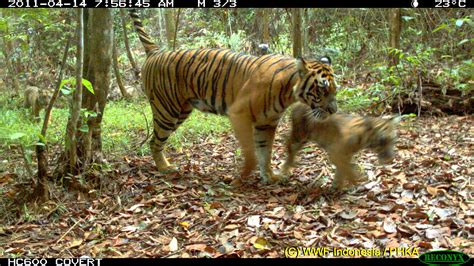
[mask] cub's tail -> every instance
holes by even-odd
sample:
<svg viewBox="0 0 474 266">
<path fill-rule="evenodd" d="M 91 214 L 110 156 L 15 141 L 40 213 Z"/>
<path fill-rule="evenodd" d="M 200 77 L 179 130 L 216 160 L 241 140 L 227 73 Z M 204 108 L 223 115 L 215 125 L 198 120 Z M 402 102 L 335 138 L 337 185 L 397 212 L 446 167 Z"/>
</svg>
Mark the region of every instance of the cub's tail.
<svg viewBox="0 0 474 266">
<path fill-rule="evenodd" d="M 153 42 L 151 37 L 146 33 L 143 27 L 143 25 L 139 16 L 136 9 L 129 9 L 129 14 L 132 19 L 133 20 L 135 29 L 139 36 L 139 38 L 145 49 L 147 56 L 153 51 L 159 49 L 157 45 Z"/>
</svg>

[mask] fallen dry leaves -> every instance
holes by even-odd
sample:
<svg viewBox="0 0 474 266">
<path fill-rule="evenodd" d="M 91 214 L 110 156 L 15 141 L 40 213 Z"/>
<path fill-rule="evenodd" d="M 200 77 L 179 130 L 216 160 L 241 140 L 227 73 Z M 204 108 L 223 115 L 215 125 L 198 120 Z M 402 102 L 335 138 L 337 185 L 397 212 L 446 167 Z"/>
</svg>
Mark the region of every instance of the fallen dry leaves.
<svg viewBox="0 0 474 266">
<path fill-rule="evenodd" d="M 228 185 L 238 174 L 235 138 L 230 134 L 223 135 L 219 140 L 203 140 L 179 152 L 171 151 L 168 156 L 181 167 L 180 173 L 164 175 L 155 171 L 150 157 L 131 156 L 117 159 L 112 170 L 101 172 L 104 181 L 99 189 L 87 200 L 73 192 L 62 192 L 58 201 L 45 203 L 43 214 L 25 219 L 24 213 L 17 223 L 0 225 L 0 256 L 21 255 L 31 257 L 78 257 L 84 255 L 95 257 L 282 257 L 286 246 L 344 248 L 417 247 L 422 252 L 432 249 L 446 248 L 464 252 L 472 256 L 474 252 L 473 156 L 474 134 L 472 117 L 430 117 L 403 123 L 399 131 L 398 156 L 392 165 L 379 165 L 373 153 L 360 154 L 358 162 L 370 180 L 342 194 L 329 193 L 334 168 L 328 163 L 324 152 L 310 145 L 299 154 L 300 163 L 287 184 L 261 184 L 256 176 L 241 187 L 235 188 Z M 274 168 L 278 168 L 285 157 L 283 139 L 287 131 L 287 124 L 283 124 L 275 142 Z M 12 195 L 10 188 L 14 186 L 14 174 L 7 173 L 0 177 L 0 184 L 7 198 Z"/>
</svg>

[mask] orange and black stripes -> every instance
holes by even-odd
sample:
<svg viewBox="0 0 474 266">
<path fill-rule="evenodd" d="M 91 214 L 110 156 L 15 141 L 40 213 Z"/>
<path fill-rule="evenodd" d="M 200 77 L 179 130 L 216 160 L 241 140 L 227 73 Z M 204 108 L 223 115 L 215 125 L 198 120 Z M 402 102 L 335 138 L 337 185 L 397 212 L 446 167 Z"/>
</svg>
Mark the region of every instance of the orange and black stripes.
<svg viewBox="0 0 474 266">
<path fill-rule="evenodd" d="M 259 136 L 255 138 L 257 148 L 271 148 L 275 129 L 279 119 L 287 107 L 298 100 L 310 106 L 331 113 L 336 111 L 334 95 L 336 87 L 331 67 L 318 61 L 304 61 L 280 55 L 266 55 L 259 57 L 235 52 L 225 49 L 190 49 L 171 51 L 161 51 L 144 30 L 137 13 L 133 9 L 130 13 L 133 23 L 147 54 L 147 58 L 143 66 L 142 75 L 145 91 L 153 111 L 154 123 L 154 138 L 151 143 L 155 161 L 165 161 L 162 156 L 163 144 L 169 136 L 189 115 L 194 108 L 206 112 L 230 116 L 237 136 L 254 137 L 250 131 L 255 130 Z M 234 121 L 231 117 L 240 117 L 246 121 Z M 268 152 L 260 152 L 268 158 Z M 250 143 L 247 141 L 238 140 L 242 143 Z M 242 130 L 241 135 L 236 131 Z"/>
<path fill-rule="evenodd" d="M 136 11 L 136 9 L 130 9 L 129 13 L 133 20 L 135 28 L 139 35 L 140 40 L 142 43 L 145 49 L 146 54 L 149 55 L 151 51 L 158 49 L 158 48 L 149 35 L 144 31 L 142 23 Z"/>
<path fill-rule="evenodd" d="M 227 114 L 228 108 L 233 103 L 244 83 L 253 78 L 260 79 L 265 78 L 264 84 L 257 84 L 249 90 L 261 90 L 263 95 L 258 104 L 264 108 L 258 108 L 265 117 L 282 112 L 294 101 L 292 88 L 297 82 L 297 70 L 294 62 L 291 58 L 275 55 L 268 55 L 261 57 L 256 57 L 242 54 L 223 49 L 198 49 L 194 50 L 185 50 L 158 52 L 151 54 L 143 67 L 143 77 L 147 95 L 154 95 L 153 99 L 155 108 L 163 109 L 170 116 L 177 117 L 181 107 L 180 103 L 198 99 L 208 108 L 195 107 L 204 111 L 211 111 L 223 115 Z M 317 88 L 314 81 L 318 73 L 313 73 L 299 81 L 302 89 L 297 96 L 301 98 L 314 98 L 316 104 L 323 95 Z"/>
</svg>

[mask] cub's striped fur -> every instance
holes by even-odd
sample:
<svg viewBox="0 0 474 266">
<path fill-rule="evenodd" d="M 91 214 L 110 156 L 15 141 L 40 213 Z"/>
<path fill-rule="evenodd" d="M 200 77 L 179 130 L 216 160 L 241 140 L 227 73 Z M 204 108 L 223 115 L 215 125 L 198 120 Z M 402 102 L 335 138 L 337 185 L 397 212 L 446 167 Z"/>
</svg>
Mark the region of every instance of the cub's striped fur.
<svg viewBox="0 0 474 266">
<path fill-rule="evenodd" d="M 130 15 L 133 19 L 136 30 L 147 54 L 147 58 L 142 70 L 142 77 L 146 94 L 152 107 L 154 123 L 154 134 L 150 146 L 157 168 L 164 171 L 174 169 L 168 162 L 163 153 L 164 144 L 170 135 L 190 114 L 194 108 L 206 112 L 229 116 L 236 136 L 241 146 L 244 159 L 242 176 L 249 175 L 258 161 L 261 179 L 275 178 L 270 166 L 272 146 L 276 126 L 285 109 L 296 101 L 302 102 L 321 113 L 334 113 L 337 109 L 335 98 L 336 88 L 333 71 L 328 58 L 324 58 L 326 63 L 320 61 L 297 59 L 278 55 L 252 56 L 223 49 L 199 49 L 168 51 L 161 51 L 144 30 L 136 11 L 131 10 Z"/>
<path fill-rule="evenodd" d="M 391 161 L 394 156 L 393 148 L 396 138 L 395 126 L 399 121 L 399 117 L 395 117 L 388 119 L 369 117 L 354 116 L 345 114 L 334 114 L 322 120 L 315 119 L 312 110 L 304 104 L 297 104 L 293 109 L 291 114 L 292 126 L 291 133 L 288 139 L 287 144 L 288 157 L 282 168 L 282 175 L 288 175 L 294 164 L 296 154 L 303 146 L 308 141 L 313 141 L 326 150 L 332 163 L 336 166 L 336 173 L 333 185 L 339 189 L 343 187 L 344 183 L 355 184 L 359 177 L 351 162 L 353 155 L 359 151 L 366 148 L 372 150 L 378 154 L 379 161 L 383 163 Z"/>
</svg>

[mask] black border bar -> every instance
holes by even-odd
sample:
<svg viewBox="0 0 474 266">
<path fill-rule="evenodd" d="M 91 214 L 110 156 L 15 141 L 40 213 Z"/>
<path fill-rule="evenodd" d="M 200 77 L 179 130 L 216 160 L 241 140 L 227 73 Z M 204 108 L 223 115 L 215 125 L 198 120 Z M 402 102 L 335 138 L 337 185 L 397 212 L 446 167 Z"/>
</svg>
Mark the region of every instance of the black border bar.
<svg viewBox="0 0 474 266">
<path fill-rule="evenodd" d="M 314 259 L 237 259 L 233 258 L 215 259 L 146 259 L 142 258 L 108 259 L 106 258 L 98 260 L 87 258 L 70 258 L 58 259 L 48 258 L 48 259 L 34 258 L 27 259 L 23 258 L 13 259 L 0 259 L 0 265 L 5 266 L 129 266 L 133 265 L 148 266 L 146 265 L 154 266 L 158 265 L 163 266 L 175 266 L 178 264 L 199 266 L 197 265 L 219 265 L 224 262 L 227 266 L 240 266 L 244 265 L 249 266 L 261 266 L 270 265 L 275 266 L 275 264 L 306 266 L 324 265 L 353 265 L 368 266 L 372 265 L 397 266 L 426 266 L 417 259 L 401 259 L 397 258 L 391 259 L 387 258 L 375 259 L 344 259 L 340 258 L 330 259 L 326 258 Z"/>
<path fill-rule="evenodd" d="M 175 8 L 415 8 L 437 8 L 441 9 L 450 8 L 472 8 L 474 0 L 0 0 L 1 8 L 64 8 L 83 7 L 92 8 L 96 7 L 101 8 L 158 8 L 162 7 Z"/>
<path fill-rule="evenodd" d="M 340 265 L 363 266 L 381 265 L 386 266 L 427 266 L 416 258 L 317 258 L 311 259 L 307 258 L 299 259 L 259 259 L 225 258 L 211 259 L 207 258 L 193 259 L 171 258 L 167 259 L 151 258 L 105 258 L 97 259 L 85 257 L 79 258 L 19 258 L 15 259 L 11 258 L 0 258 L 0 265 L 5 266 L 131 266 L 129 265 L 152 266 L 164 266 L 191 265 L 196 266 L 203 265 L 208 266 L 219 265 L 223 263 L 227 266 L 250 266 L 283 265 L 287 266 L 291 265 L 304 266 L 327 266 Z M 458 265 L 463 266 L 472 265 L 472 260 L 468 260 L 463 263 Z"/>
</svg>

